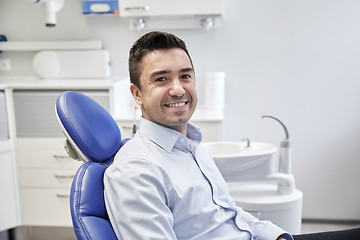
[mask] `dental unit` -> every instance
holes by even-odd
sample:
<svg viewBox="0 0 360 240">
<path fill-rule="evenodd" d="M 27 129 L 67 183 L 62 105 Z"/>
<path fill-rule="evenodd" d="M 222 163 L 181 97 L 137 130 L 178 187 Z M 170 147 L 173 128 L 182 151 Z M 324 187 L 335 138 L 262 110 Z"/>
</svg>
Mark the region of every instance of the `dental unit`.
<svg viewBox="0 0 360 240">
<path fill-rule="evenodd" d="M 283 122 L 272 116 L 265 115 L 261 118 L 269 118 L 274 120 L 281 124 L 285 132 L 285 138 L 280 143 L 279 149 L 272 144 L 261 142 L 253 142 L 246 138 L 241 141 L 227 142 L 209 142 L 205 144 L 228 185 L 230 193 L 238 205 L 258 218 L 272 221 L 286 230 L 292 233 L 300 233 L 302 212 L 302 193 L 295 188 L 295 180 L 291 170 L 291 148 L 289 136 L 289 132 Z"/>
</svg>

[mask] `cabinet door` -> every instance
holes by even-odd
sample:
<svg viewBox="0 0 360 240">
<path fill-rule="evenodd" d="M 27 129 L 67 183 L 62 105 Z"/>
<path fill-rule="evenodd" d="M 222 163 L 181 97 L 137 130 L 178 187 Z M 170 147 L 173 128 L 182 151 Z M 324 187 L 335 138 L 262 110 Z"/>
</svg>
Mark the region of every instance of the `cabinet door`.
<svg viewBox="0 0 360 240">
<path fill-rule="evenodd" d="M 7 141 L 0 141 L 0 191 L 1 195 L 0 200 L 0 232 L 20 225 L 19 214 L 17 187 L 15 172 L 15 165 L 12 153 L 10 149 L 11 148 L 7 148 Z"/>
<path fill-rule="evenodd" d="M 37 90 L 14 90 L 13 96 L 17 137 L 20 138 L 26 138 L 37 137 L 41 138 L 48 137 L 62 137 L 64 136 L 55 114 L 55 104 L 58 97 L 63 91 Z M 82 92 L 95 100 L 107 110 L 109 110 L 109 90 L 97 90 L 91 91 L 87 90 Z"/>
</svg>

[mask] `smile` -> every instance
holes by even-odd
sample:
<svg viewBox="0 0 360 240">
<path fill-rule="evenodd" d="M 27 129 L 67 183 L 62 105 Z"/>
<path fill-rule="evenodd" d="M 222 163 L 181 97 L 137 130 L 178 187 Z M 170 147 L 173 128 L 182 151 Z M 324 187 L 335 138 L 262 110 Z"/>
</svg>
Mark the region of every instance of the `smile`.
<svg viewBox="0 0 360 240">
<path fill-rule="evenodd" d="M 183 102 L 179 103 L 175 103 L 169 104 L 165 104 L 165 106 L 170 107 L 180 107 L 185 105 L 186 103 L 187 102 Z"/>
</svg>

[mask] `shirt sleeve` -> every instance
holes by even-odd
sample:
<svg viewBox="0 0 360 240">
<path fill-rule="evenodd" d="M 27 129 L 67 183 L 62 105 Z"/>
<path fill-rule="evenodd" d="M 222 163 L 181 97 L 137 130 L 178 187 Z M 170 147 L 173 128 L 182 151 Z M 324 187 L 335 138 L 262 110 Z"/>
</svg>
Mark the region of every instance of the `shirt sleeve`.
<svg viewBox="0 0 360 240">
<path fill-rule="evenodd" d="M 166 204 L 167 200 L 167 196 L 163 182 L 162 176 L 158 168 L 148 161 L 139 159 L 132 159 L 123 161 L 119 164 L 108 169 L 104 175 L 105 199 L 107 211 L 113 227 L 116 234 L 119 239 L 143 239 L 166 240 L 171 240 L 176 238 L 173 228 L 173 217 L 171 212 Z"/>
<path fill-rule="evenodd" d="M 280 235 L 285 238 L 287 240 L 294 240 L 294 238 L 292 237 L 293 236 L 287 233 Z"/>
<path fill-rule="evenodd" d="M 238 207 L 237 210 L 237 214 L 236 221 L 242 222 L 246 222 L 249 225 L 250 231 L 254 239 L 265 240 L 275 240 L 279 237 L 282 236 L 288 240 L 293 240 L 293 237 L 288 233 L 276 225 L 269 221 L 263 221 L 258 219 L 249 213 Z M 240 223 L 239 222 L 238 226 L 242 224 Z"/>
</svg>

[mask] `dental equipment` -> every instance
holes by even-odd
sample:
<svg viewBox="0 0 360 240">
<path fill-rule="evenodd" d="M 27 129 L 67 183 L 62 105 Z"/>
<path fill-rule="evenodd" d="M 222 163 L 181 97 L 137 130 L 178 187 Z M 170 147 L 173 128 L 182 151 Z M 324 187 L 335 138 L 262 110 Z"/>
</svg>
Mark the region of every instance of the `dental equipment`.
<svg viewBox="0 0 360 240">
<path fill-rule="evenodd" d="M 250 141 L 248 137 L 239 142 L 210 142 L 205 144 L 228 185 L 230 193 L 238 205 L 259 219 L 269 220 L 291 233 L 294 234 L 300 233 L 301 228 L 302 210 L 302 201 L 303 197 L 302 192 L 295 188 L 295 179 L 291 172 L 291 153 L 289 133 L 283 122 L 272 116 L 265 115 L 261 118 L 270 118 L 275 120 L 281 124 L 285 132 L 285 138 L 280 143 L 279 149 L 274 144 Z"/>
</svg>

